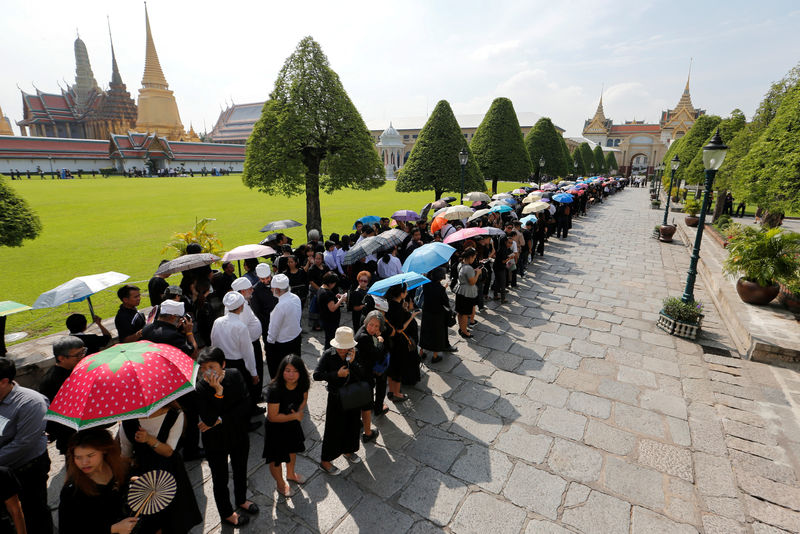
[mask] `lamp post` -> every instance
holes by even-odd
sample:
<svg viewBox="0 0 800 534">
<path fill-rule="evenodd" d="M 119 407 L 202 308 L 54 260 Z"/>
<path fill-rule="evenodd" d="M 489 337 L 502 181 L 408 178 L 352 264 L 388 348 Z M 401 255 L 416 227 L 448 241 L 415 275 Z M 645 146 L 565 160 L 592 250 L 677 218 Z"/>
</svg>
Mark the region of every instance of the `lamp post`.
<svg viewBox="0 0 800 534">
<path fill-rule="evenodd" d="M 723 143 L 718 130 L 707 145 L 703 147 L 703 160 L 705 172 L 705 186 L 696 237 L 692 252 L 686 285 L 682 298 L 683 303 L 691 303 L 695 301 L 693 293 L 697 270 L 697 266 L 704 227 L 704 222 L 710 203 L 713 181 L 717 172 L 725 158 L 728 147 Z"/>
<path fill-rule="evenodd" d="M 466 165 L 468 161 L 468 153 L 465 147 L 460 151 L 459 156 L 459 160 L 461 168 L 460 177 L 460 187 L 461 203 L 463 206 L 464 188 L 464 174 Z"/>
<path fill-rule="evenodd" d="M 666 226 L 671 198 L 671 191 L 673 187 L 675 173 L 680 165 L 680 160 L 676 154 L 671 161 L 671 177 L 669 190 L 665 192 L 667 192 L 667 200 L 663 219 L 662 226 Z"/>
<path fill-rule="evenodd" d="M 544 157 L 542 156 L 541 156 L 538 162 L 537 177 L 537 182 L 540 182 L 543 169 L 544 166 L 546 162 Z"/>
<path fill-rule="evenodd" d="M 578 162 L 574 161 L 573 165 L 574 169 L 574 178 L 578 178 L 577 177 Z"/>
</svg>

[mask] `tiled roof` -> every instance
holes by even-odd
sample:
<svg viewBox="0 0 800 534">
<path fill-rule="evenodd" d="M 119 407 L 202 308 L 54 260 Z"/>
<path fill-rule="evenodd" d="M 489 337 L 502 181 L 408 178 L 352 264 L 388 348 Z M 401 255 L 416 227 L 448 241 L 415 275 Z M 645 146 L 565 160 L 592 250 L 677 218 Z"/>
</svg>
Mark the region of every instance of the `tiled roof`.
<svg viewBox="0 0 800 534">
<path fill-rule="evenodd" d="M 6 136 L 0 136 L 0 158 L 46 158 L 50 155 L 54 158 L 85 159 L 108 159 L 109 142 L 102 140 L 73 139 L 38 137 Z"/>
<path fill-rule="evenodd" d="M 245 141 L 250 135 L 256 122 L 260 118 L 264 102 L 234 105 L 229 107 L 221 112 L 217 122 L 209 136 L 209 138 L 216 142 L 223 141 L 238 140 Z"/>
<path fill-rule="evenodd" d="M 610 134 L 637 133 L 654 133 L 658 134 L 661 130 L 660 125 L 656 124 L 625 124 L 621 125 L 615 125 L 611 127 Z"/>
</svg>

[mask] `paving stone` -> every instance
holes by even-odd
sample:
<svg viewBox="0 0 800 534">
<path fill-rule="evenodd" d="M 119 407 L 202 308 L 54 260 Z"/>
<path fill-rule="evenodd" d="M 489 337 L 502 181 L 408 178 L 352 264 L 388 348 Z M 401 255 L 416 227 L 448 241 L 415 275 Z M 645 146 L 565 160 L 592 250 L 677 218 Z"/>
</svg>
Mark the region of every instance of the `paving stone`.
<svg viewBox="0 0 800 534">
<path fill-rule="evenodd" d="M 622 324 L 624 321 L 624 319 L 618 315 L 603 311 L 599 311 L 596 316 L 597 319 L 605 321 L 616 324 Z M 638 316 L 638 312 L 636 315 Z"/>
<path fill-rule="evenodd" d="M 754 522 L 753 525 L 753 533 L 756 534 L 790 534 L 790 533 L 782 529 L 777 528 L 760 522 Z"/>
<path fill-rule="evenodd" d="M 450 476 L 424 466 L 417 474 L 402 493 L 398 501 L 399 504 L 409 509 L 441 526 L 448 525 L 459 503 L 468 491 L 462 482 Z"/>
<path fill-rule="evenodd" d="M 488 385 L 498 389 L 502 392 L 520 394 L 524 393 L 531 381 L 529 377 L 523 376 L 505 371 L 498 370 L 486 381 Z"/>
<path fill-rule="evenodd" d="M 576 414 L 564 409 L 547 406 L 539 419 L 538 426 L 546 431 L 575 440 L 581 440 L 587 420 L 584 416 Z"/>
<path fill-rule="evenodd" d="M 615 402 L 614 405 L 614 419 L 617 425 L 636 433 L 648 435 L 663 439 L 665 437 L 664 422 L 662 416 L 643 409 Z"/>
<path fill-rule="evenodd" d="M 670 475 L 679 477 L 690 482 L 693 482 L 691 453 L 688 449 L 665 444 L 646 439 L 639 441 L 638 452 L 638 462 L 643 465 L 647 466 Z"/>
<path fill-rule="evenodd" d="M 731 420 L 723 420 L 723 426 L 727 434 L 733 436 L 741 438 L 746 440 L 760 443 L 765 445 L 774 446 L 778 444 L 773 436 L 762 428 Z"/>
<path fill-rule="evenodd" d="M 618 370 L 616 364 L 610 361 L 603 359 L 585 358 L 581 361 L 580 368 L 582 371 L 600 376 L 615 377 Z"/>
<path fill-rule="evenodd" d="M 795 487 L 775 482 L 748 471 L 737 471 L 736 476 L 740 489 L 745 492 L 755 497 L 796 511 L 800 511 L 800 488 Z"/>
<path fill-rule="evenodd" d="M 477 384 L 466 380 L 457 391 L 452 394 L 451 398 L 452 400 L 482 411 L 489 409 L 497 400 L 500 396 L 500 390 L 481 384 Z"/>
<path fill-rule="evenodd" d="M 608 346 L 620 346 L 620 336 L 606 332 L 594 331 L 589 335 L 589 341 L 592 342 Z"/>
<path fill-rule="evenodd" d="M 450 421 L 455 417 L 455 413 L 461 408 L 453 402 L 434 395 L 424 395 L 422 398 L 403 403 L 397 406 L 398 410 L 406 417 L 411 417 L 424 422 L 434 424 L 440 424 L 446 421 Z"/>
<path fill-rule="evenodd" d="M 610 332 L 621 337 L 622 338 L 639 339 L 640 335 L 640 330 L 625 325 L 619 324 L 612 324 Z M 598 315 L 598 319 L 600 318 Z"/>
<path fill-rule="evenodd" d="M 694 453 L 695 479 L 696 487 L 702 495 L 709 496 L 738 497 L 738 492 L 733 478 L 733 474 L 729 462 L 726 458 L 714 456 L 703 452 Z"/>
<path fill-rule="evenodd" d="M 661 515 L 646 509 L 639 506 L 634 506 L 632 511 L 631 534 L 648 534 L 659 533 L 682 534 L 697 534 L 697 529 L 689 525 L 677 523 Z"/>
<path fill-rule="evenodd" d="M 305 522 L 322 532 L 326 532 L 332 529 L 356 504 L 361 498 L 363 494 L 362 490 L 354 483 L 343 477 L 318 476 L 311 479 L 301 487 L 299 493 L 293 498 L 286 501 L 287 508 L 298 516 L 303 518 Z"/>
<path fill-rule="evenodd" d="M 579 532 L 587 534 L 628 534 L 630 523 L 630 504 L 614 497 L 593 490 L 584 504 L 577 507 L 565 509 L 562 518 L 562 523 L 576 528 Z"/>
<path fill-rule="evenodd" d="M 503 490 L 503 494 L 513 503 L 526 509 L 551 519 L 557 519 L 557 511 L 562 501 L 562 496 L 568 483 L 559 477 L 519 462 L 515 466 L 506 486 Z"/>
<path fill-rule="evenodd" d="M 486 357 L 486 361 L 498 368 L 507 371 L 513 371 L 519 367 L 523 360 L 523 358 L 508 352 L 492 350 Z"/>
<path fill-rule="evenodd" d="M 562 324 L 574 326 L 578 324 L 581 320 L 581 317 L 576 315 L 571 315 L 564 313 L 555 313 L 551 316 L 550 321 Z"/>
<path fill-rule="evenodd" d="M 480 442 L 489 443 L 493 441 L 502 428 L 502 421 L 498 418 L 480 411 L 475 410 L 471 408 L 466 408 L 462 413 L 457 416 L 451 426 L 451 430 L 463 436 Z"/>
<path fill-rule="evenodd" d="M 793 532 L 800 532 L 800 513 L 795 512 L 779 506 L 745 495 L 744 498 L 750 516 L 757 520 L 773 526 Z"/>
<path fill-rule="evenodd" d="M 642 368 L 643 355 L 616 347 L 609 347 L 607 353 L 608 358 L 617 363 L 631 367 Z"/>
<path fill-rule="evenodd" d="M 724 435 L 722 431 L 720 423 L 716 421 L 703 420 L 692 417 L 688 421 L 691 434 L 693 448 L 698 451 L 701 451 L 716 455 L 724 455 L 727 451 Z"/>
<path fill-rule="evenodd" d="M 535 425 L 541 412 L 544 408 L 544 405 L 521 395 L 516 395 L 508 394 L 502 396 L 493 407 L 493 411 L 507 422 L 511 421 L 528 425 L 533 426 Z"/>
<path fill-rule="evenodd" d="M 699 523 L 699 515 L 697 507 L 694 501 L 695 500 L 689 501 L 676 497 L 672 497 L 668 499 L 665 511 L 665 515 L 680 523 L 685 523 L 694 525 Z"/>
<path fill-rule="evenodd" d="M 450 527 L 451 532 L 457 533 L 491 532 L 498 534 L 517 534 L 521 529 L 526 517 L 526 512 L 512 504 L 480 492 L 469 495 L 456 515 Z M 403 532 L 397 529 L 390 523 L 384 523 L 383 526 L 392 525 L 392 531 Z"/>
<path fill-rule="evenodd" d="M 769 446 L 735 437 L 730 436 L 725 439 L 726 446 L 731 449 L 735 449 L 744 452 L 750 453 L 761 457 L 770 459 L 774 461 L 785 461 L 785 453 L 781 448 Z"/>
<path fill-rule="evenodd" d="M 585 502 L 588 497 L 591 490 L 588 486 L 583 485 L 576 482 L 571 482 L 564 500 L 564 507 L 571 507 Z"/>
<path fill-rule="evenodd" d="M 614 380 L 606 379 L 601 381 L 597 389 L 598 394 L 612 399 L 621 401 L 630 404 L 638 404 L 638 398 L 640 391 L 636 386 Z"/>
<path fill-rule="evenodd" d="M 795 476 L 794 471 L 791 467 L 781 462 L 774 461 L 758 456 L 732 449 L 729 452 L 729 456 L 733 465 L 738 469 L 751 471 L 759 475 L 774 481 L 789 484 L 796 485 L 797 480 Z"/>
<path fill-rule="evenodd" d="M 579 326 L 574 326 L 563 324 L 559 326 L 556 332 L 557 334 L 562 335 L 569 337 L 573 339 L 579 339 L 583 340 L 587 339 L 591 331 L 589 329 L 583 328 Z"/>
<path fill-rule="evenodd" d="M 630 453 L 633 449 L 635 441 L 635 437 L 629 433 L 615 428 L 595 420 L 590 420 L 584 438 L 584 442 L 588 445 L 594 446 L 615 454 L 626 455 Z"/>
<path fill-rule="evenodd" d="M 557 379 L 556 383 L 569 389 L 587 392 L 595 392 L 603 378 L 598 376 L 568 368 L 564 368 Z"/>
<path fill-rule="evenodd" d="M 521 425 L 511 424 L 506 432 L 502 433 L 498 438 L 495 447 L 500 450 L 518 458 L 535 463 L 542 463 L 545 459 L 553 441 L 552 437 L 542 434 L 533 433 Z"/>
<path fill-rule="evenodd" d="M 668 335 L 657 333 L 643 332 L 641 337 L 642 341 L 653 344 L 658 346 L 670 348 L 674 348 L 675 344 L 673 338 Z"/>
<path fill-rule="evenodd" d="M 528 360 L 524 360 L 515 371 L 516 373 L 537 379 L 549 383 L 554 382 L 561 370 L 561 367 L 552 363 L 534 359 L 530 359 Z"/>
<path fill-rule="evenodd" d="M 742 503 L 737 498 L 719 497 L 705 497 L 704 500 L 706 507 L 712 513 L 732 519 L 738 522 L 744 522 L 745 520 Z"/>
<path fill-rule="evenodd" d="M 754 413 L 759 411 L 759 405 L 750 399 L 746 399 L 719 392 L 714 392 L 713 395 L 712 404 L 715 401 L 721 404 L 734 408 Z"/>
<path fill-rule="evenodd" d="M 691 444 L 690 429 L 687 421 L 681 419 L 677 419 L 673 417 L 667 417 L 666 419 L 672 441 L 677 445 L 686 446 L 690 446 Z"/>
<path fill-rule="evenodd" d="M 546 358 L 549 362 L 566 367 L 577 369 L 580 365 L 582 357 L 572 353 L 562 350 L 552 350 L 547 354 Z"/>
<path fill-rule="evenodd" d="M 657 387 L 655 376 L 652 372 L 623 365 L 619 366 L 617 379 L 622 382 L 632 383 L 633 384 L 646 387 L 653 388 Z"/>
<path fill-rule="evenodd" d="M 603 332 L 611 332 L 611 323 L 597 319 L 583 318 L 580 323 L 581 326 L 588 328 L 592 330 Z M 631 336 L 634 337 L 639 337 L 637 336 Z"/>
<path fill-rule="evenodd" d="M 592 482 L 598 479 L 603 463 L 603 455 L 592 448 L 562 439 L 556 439 L 548 458 L 548 466 L 557 474 L 583 482 Z"/>
<path fill-rule="evenodd" d="M 654 509 L 663 509 L 665 505 L 665 499 L 663 489 L 663 477 L 661 473 L 629 463 L 610 455 L 606 460 L 605 477 L 604 484 L 606 488 L 629 499 L 634 502 L 638 502 Z"/>
<path fill-rule="evenodd" d="M 533 519 L 529 522 L 524 534 L 573 534 L 574 531 L 565 528 L 555 523 L 544 520 Z"/>
<path fill-rule="evenodd" d="M 499 493 L 503 486 L 512 468 L 512 464 L 502 452 L 491 449 L 483 445 L 474 444 L 467 447 L 465 453 L 461 455 L 450 470 L 450 474 L 469 483 L 476 484 L 482 488 L 493 493 Z"/>
<path fill-rule="evenodd" d="M 564 407 L 569 396 L 569 391 L 556 384 L 551 384 L 535 380 L 533 380 L 530 385 L 525 395 L 532 400 L 558 407 Z"/>
<path fill-rule="evenodd" d="M 675 417 L 681 419 L 688 419 L 687 410 L 685 400 L 681 397 L 666 394 L 661 391 L 654 391 L 650 390 L 643 393 L 640 399 L 640 406 L 644 409 L 657 411 L 663 414 Z"/>
<path fill-rule="evenodd" d="M 481 382 L 490 376 L 496 370 L 493 366 L 483 363 L 468 361 L 464 360 L 452 370 L 453 375 L 467 380 Z"/>
<path fill-rule="evenodd" d="M 543 332 L 545 333 L 540 334 L 536 341 L 537 344 L 546 347 L 563 347 L 568 345 L 571 341 L 569 337 L 547 332 Z"/>
<path fill-rule="evenodd" d="M 506 335 L 499 335 L 488 333 L 483 337 L 479 343 L 480 345 L 494 350 L 503 351 L 507 351 L 514 342 L 513 339 Z"/>
<path fill-rule="evenodd" d="M 579 339 L 574 339 L 570 345 L 570 351 L 575 353 L 594 358 L 604 358 L 607 348 L 603 345 L 592 342 Z"/>
<path fill-rule="evenodd" d="M 398 532 L 405 532 L 409 530 L 414 522 L 411 516 L 392 507 L 372 495 L 365 494 L 358 506 L 350 512 L 333 532 L 337 534 L 344 534 L 364 532 L 379 532 L 385 529 L 387 525 L 391 525 L 391 530 Z M 252 523 L 258 525 L 261 532 L 265 532 L 263 523 L 261 523 L 262 515 L 260 514 L 257 520 Z"/>
<path fill-rule="evenodd" d="M 419 467 L 416 463 L 400 455 L 396 452 L 383 448 L 377 448 L 366 461 L 354 466 L 351 470 L 350 480 L 385 499 L 390 497 L 403 487 Z"/>
<path fill-rule="evenodd" d="M 452 433 L 443 431 L 435 427 L 427 426 L 415 436 L 405 449 L 405 453 L 423 463 L 441 471 L 446 472 L 465 448 L 463 440 L 458 436 Z"/>
<path fill-rule="evenodd" d="M 581 392 L 571 392 L 568 402 L 568 408 L 581 413 L 595 417 L 606 419 L 610 416 L 611 410 L 611 402 L 604 398 L 591 395 Z"/>
</svg>

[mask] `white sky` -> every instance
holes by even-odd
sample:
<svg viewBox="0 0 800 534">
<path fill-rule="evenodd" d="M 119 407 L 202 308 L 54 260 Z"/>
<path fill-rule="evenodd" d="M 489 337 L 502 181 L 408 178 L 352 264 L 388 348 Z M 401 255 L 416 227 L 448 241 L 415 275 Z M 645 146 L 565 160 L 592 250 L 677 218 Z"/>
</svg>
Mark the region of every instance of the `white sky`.
<svg viewBox="0 0 800 534">
<path fill-rule="evenodd" d="M 628 118 L 656 122 L 661 110 L 675 106 L 685 85 L 690 56 L 693 60 L 691 91 L 694 105 L 724 116 L 738 106 L 749 119 L 770 85 L 798 62 L 797 29 L 800 25 L 800 5 L 792 1 L 743 2 L 674 1 L 670 2 L 537 0 L 360 2 L 350 1 L 242 2 L 151 0 L 148 6 L 152 31 L 164 73 L 176 97 L 184 126 L 211 130 L 225 101 L 240 103 L 266 100 L 282 63 L 303 36 L 311 35 L 319 42 L 365 120 L 426 115 L 440 99 L 447 99 L 457 113 L 485 113 L 494 97 L 509 96 L 518 111 L 530 111 L 546 116 L 575 136 L 594 113 L 603 83 L 605 115 L 618 123 Z M 26 91 L 59 92 L 56 81 L 74 83 L 74 42 L 76 27 L 87 46 L 95 78 L 104 88 L 110 79 L 111 61 L 105 15 L 110 16 L 118 64 L 129 91 L 136 97 L 143 72 L 145 47 L 144 8 L 140 2 L 99 1 L 5 0 L 0 19 L 0 73 L 0 106 L 13 123 L 22 118 L 22 104 L 17 84 Z"/>
</svg>

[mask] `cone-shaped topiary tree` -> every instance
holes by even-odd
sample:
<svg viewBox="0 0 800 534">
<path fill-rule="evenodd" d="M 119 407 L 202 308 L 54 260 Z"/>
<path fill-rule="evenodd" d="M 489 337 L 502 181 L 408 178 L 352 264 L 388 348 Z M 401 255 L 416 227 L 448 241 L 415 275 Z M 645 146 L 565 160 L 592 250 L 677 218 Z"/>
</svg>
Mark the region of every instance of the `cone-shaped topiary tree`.
<svg viewBox="0 0 800 534">
<path fill-rule="evenodd" d="M 496 194 L 497 180 L 528 181 L 531 173 L 531 162 L 524 144 L 522 134 L 512 102 L 507 98 L 500 97 L 494 100 L 475 133 L 470 143 L 470 148 L 485 180 L 492 180 L 492 192 Z"/>
<path fill-rule="evenodd" d="M 720 116 L 712 115 L 701 115 L 695 122 L 687 133 L 681 140 L 680 144 L 676 152 L 680 160 L 681 164 L 675 175 L 676 185 L 680 184 L 681 180 L 686 180 L 686 184 L 696 184 L 702 182 L 702 176 L 691 176 L 688 172 L 691 162 L 707 141 L 714 132 L 721 120 Z"/>
<path fill-rule="evenodd" d="M 581 152 L 580 145 L 574 149 L 571 157 L 573 162 L 573 171 L 577 173 L 578 176 L 587 176 L 588 174 Z M 577 167 L 575 167 L 575 163 L 577 163 Z"/>
<path fill-rule="evenodd" d="M 583 142 L 579 147 L 580 153 L 583 160 L 584 165 L 585 173 L 592 175 L 597 174 L 600 172 L 597 168 L 597 164 L 595 162 L 594 154 L 592 150 L 587 142 Z"/>
<path fill-rule="evenodd" d="M 428 120 L 422 129 L 405 165 L 399 170 L 396 185 L 397 192 L 408 192 L 433 190 L 438 200 L 445 191 L 460 191 L 460 169 L 459 154 L 462 149 L 466 149 L 469 155 L 464 174 L 464 191 L 485 191 L 486 187 L 479 166 L 462 133 L 448 102 L 442 99 L 437 104 Z"/>
<path fill-rule="evenodd" d="M 21 247 L 23 240 L 34 239 L 40 234 L 42 227 L 40 220 L 23 198 L 17 195 L 13 188 L 4 182 L 4 176 L 0 175 L 0 246 Z"/>
<path fill-rule="evenodd" d="M 534 181 L 540 182 L 540 174 L 553 177 L 564 175 L 564 165 L 563 149 L 561 145 L 560 136 L 549 118 L 543 117 L 534 125 L 525 138 L 525 144 L 534 169 Z M 538 161 L 543 157 L 545 161 L 544 167 L 540 170 Z"/>
<path fill-rule="evenodd" d="M 562 155 L 564 166 L 560 175 L 560 176 L 565 177 L 573 173 L 574 171 L 573 164 L 573 160 L 563 136 L 559 135 L 560 142 L 562 150 Z"/>
<path fill-rule="evenodd" d="M 244 185 L 271 194 L 295 195 L 306 192 L 306 228 L 321 230 L 320 187 L 329 192 L 344 188 L 369 189 L 378 187 L 385 182 L 385 171 L 371 136 L 362 118 L 345 91 L 337 74 L 330 68 L 327 58 L 319 45 L 310 37 L 304 37 L 286 61 L 247 143 L 243 177 Z"/>
<path fill-rule="evenodd" d="M 605 157 L 606 163 L 606 168 L 608 173 L 611 173 L 612 170 L 618 170 L 619 167 L 615 156 L 613 152 L 608 152 Z"/>
<path fill-rule="evenodd" d="M 594 147 L 593 152 L 595 164 L 595 168 L 599 174 L 604 174 L 608 172 L 605 157 L 602 150 L 602 148 L 599 144 Z"/>
</svg>

